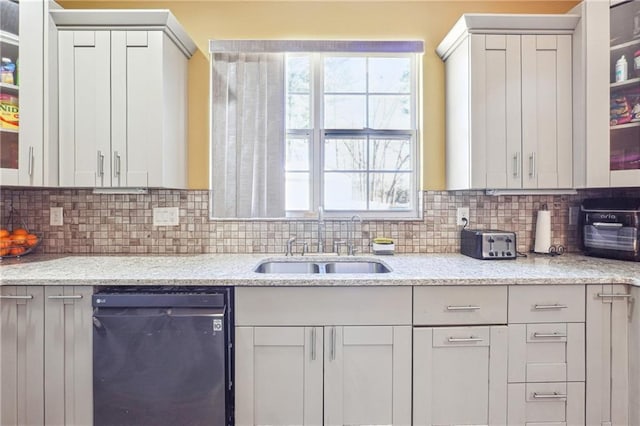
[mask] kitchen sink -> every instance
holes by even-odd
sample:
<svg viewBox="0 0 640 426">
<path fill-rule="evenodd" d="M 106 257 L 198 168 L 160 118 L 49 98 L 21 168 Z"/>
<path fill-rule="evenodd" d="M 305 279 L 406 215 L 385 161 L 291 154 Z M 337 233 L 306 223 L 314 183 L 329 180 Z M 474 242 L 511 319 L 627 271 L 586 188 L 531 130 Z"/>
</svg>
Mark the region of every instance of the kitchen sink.
<svg viewBox="0 0 640 426">
<path fill-rule="evenodd" d="M 341 274 L 346 273 L 355 274 L 364 273 L 368 274 L 373 273 L 387 273 L 391 271 L 388 267 L 379 261 L 371 260 L 362 260 L 354 261 L 347 260 L 343 261 L 322 262 L 318 261 L 264 261 L 257 265 L 254 271 L 258 273 L 277 274 L 286 274 L 290 273 L 297 274 Z"/>
<path fill-rule="evenodd" d="M 325 265 L 326 269 L 326 273 L 386 273 L 390 272 L 390 269 L 382 263 L 374 261 L 346 261 L 344 262 L 338 262 L 328 263 Z"/>
<path fill-rule="evenodd" d="M 288 273 L 307 274 L 320 273 L 320 265 L 314 262 L 302 261 L 287 262 L 271 261 L 261 262 L 256 268 L 254 272 L 263 273 L 277 273 L 284 274 Z"/>
</svg>

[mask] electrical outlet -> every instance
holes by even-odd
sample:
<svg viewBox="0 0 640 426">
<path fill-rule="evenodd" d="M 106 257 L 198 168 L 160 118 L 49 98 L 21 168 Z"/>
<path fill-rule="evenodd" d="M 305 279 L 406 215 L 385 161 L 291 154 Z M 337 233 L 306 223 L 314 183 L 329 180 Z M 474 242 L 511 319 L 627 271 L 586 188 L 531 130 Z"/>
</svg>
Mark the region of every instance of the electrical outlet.
<svg viewBox="0 0 640 426">
<path fill-rule="evenodd" d="M 167 208 L 153 208 L 153 226 L 175 226 L 179 225 L 179 207 L 169 207 Z"/>
<path fill-rule="evenodd" d="M 61 207 L 50 207 L 50 226 L 63 226 L 63 208 Z"/>
<path fill-rule="evenodd" d="M 577 225 L 578 221 L 579 209 L 580 208 L 576 206 L 573 206 L 569 207 L 569 225 Z"/>
<path fill-rule="evenodd" d="M 468 225 L 469 217 L 469 207 L 458 207 L 456 211 L 456 224 L 458 225 L 465 226 L 465 222 L 461 219 L 465 218 L 467 219 L 467 223 Z"/>
</svg>

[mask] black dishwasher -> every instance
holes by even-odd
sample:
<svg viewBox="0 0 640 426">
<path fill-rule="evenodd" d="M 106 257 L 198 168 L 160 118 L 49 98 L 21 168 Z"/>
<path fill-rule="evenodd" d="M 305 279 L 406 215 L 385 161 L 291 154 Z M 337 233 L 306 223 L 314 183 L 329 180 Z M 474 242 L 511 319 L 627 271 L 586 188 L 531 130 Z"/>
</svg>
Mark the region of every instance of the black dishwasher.
<svg viewBox="0 0 640 426">
<path fill-rule="evenodd" d="M 208 287 L 146 287 L 129 287 L 103 288 L 93 295 L 93 358 L 94 422 L 95 426 L 118 425 L 217 425 L 224 426 L 233 424 L 232 359 L 233 320 L 232 316 L 233 296 L 232 288 Z"/>
</svg>

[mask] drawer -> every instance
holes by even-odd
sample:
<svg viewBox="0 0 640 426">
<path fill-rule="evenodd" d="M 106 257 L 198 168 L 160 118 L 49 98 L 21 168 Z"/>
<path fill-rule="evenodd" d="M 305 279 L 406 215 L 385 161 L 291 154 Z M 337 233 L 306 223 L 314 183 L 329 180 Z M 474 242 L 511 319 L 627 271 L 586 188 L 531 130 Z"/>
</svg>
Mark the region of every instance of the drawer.
<svg viewBox="0 0 640 426">
<path fill-rule="evenodd" d="M 411 325 L 411 287 L 378 286 L 374 287 L 235 287 L 235 326 L 322 325 Z"/>
<path fill-rule="evenodd" d="M 585 322 L 585 287 L 581 285 L 567 285 L 541 286 L 535 285 L 533 286 L 510 286 L 509 291 L 509 323 L 533 323 L 556 322 Z"/>
<path fill-rule="evenodd" d="M 584 382 L 570 382 L 568 383 L 539 383 L 527 384 L 521 383 L 508 385 L 508 394 L 507 421 L 508 425 L 543 424 L 574 425 L 585 424 L 584 412 L 585 408 L 585 389 Z"/>
<path fill-rule="evenodd" d="M 491 327 L 477 327 L 455 327 L 433 328 L 433 347 L 458 347 L 462 346 L 483 347 L 490 347 L 490 333 Z"/>
<path fill-rule="evenodd" d="M 585 328 L 584 323 L 536 323 L 532 324 L 512 324 L 508 325 L 509 338 L 508 379 L 509 383 L 522 382 L 551 382 L 584 381 L 585 357 Z"/>
<path fill-rule="evenodd" d="M 507 319 L 507 286 L 455 286 L 425 287 L 414 287 L 413 310 L 413 319 L 414 325 L 454 325 L 477 324 L 505 324 Z"/>
</svg>

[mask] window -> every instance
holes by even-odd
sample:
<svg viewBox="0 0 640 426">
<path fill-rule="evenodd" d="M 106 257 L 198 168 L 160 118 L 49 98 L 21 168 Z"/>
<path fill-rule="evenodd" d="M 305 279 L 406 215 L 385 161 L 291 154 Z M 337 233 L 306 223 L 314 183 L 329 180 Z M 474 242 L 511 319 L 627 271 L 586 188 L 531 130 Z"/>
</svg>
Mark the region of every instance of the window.
<svg viewBox="0 0 640 426">
<path fill-rule="evenodd" d="M 357 54 L 314 53 L 310 54 L 288 54 L 286 58 L 286 123 L 287 131 L 285 155 L 286 186 L 285 190 L 286 210 L 291 216 L 323 206 L 326 211 L 370 213 L 385 216 L 417 216 L 418 192 L 417 172 L 418 168 L 417 147 L 416 57 L 412 54 Z"/>
<path fill-rule="evenodd" d="M 209 42 L 212 55 L 212 191 L 225 206 L 225 217 L 232 217 L 240 211 L 250 211 L 251 217 L 279 217 L 307 217 L 323 207 L 327 215 L 343 216 L 358 212 L 362 217 L 385 218 L 417 218 L 422 211 L 419 187 L 418 96 L 419 55 L 422 51 L 422 42 L 278 41 L 213 41 Z M 276 64 L 268 75 L 260 69 L 270 62 Z M 278 78 L 278 58 L 282 58 L 282 78 Z M 246 173 L 252 169 L 247 158 L 258 168 L 256 173 Z M 227 183 L 221 184 L 215 175 L 223 175 Z M 243 203 L 251 208 L 234 207 Z M 280 152 L 279 161 L 273 155 Z M 260 198 L 261 193 L 272 194 Z"/>
</svg>

